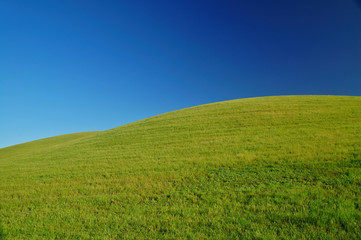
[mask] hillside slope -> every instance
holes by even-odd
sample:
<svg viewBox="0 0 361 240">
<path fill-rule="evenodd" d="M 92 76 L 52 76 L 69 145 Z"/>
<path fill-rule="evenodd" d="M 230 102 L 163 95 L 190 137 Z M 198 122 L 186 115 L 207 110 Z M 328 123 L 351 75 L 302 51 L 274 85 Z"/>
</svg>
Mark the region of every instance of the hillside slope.
<svg viewBox="0 0 361 240">
<path fill-rule="evenodd" d="M 129 239 L 184 238 L 195 239 L 210 238 L 215 239 L 246 238 L 288 239 L 361 238 L 361 97 L 335 96 L 284 96 L 243 99 L 198 106 L 164 114 L 106 131 L 65 135 L 0 149 L 0 237 L 12 239 Z"/>
</svg>

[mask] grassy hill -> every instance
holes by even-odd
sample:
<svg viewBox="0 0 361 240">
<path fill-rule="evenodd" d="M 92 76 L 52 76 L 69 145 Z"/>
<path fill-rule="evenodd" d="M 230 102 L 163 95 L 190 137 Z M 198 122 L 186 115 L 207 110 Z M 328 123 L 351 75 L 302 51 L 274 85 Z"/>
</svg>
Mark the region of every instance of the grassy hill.
<svg viewBox="0 0 361 240">
<path fill-rule="evenodd" d="M 0 149 L 0 238 L 7 239 L 240 239 L 361 239 L 361 97 L 335 96 L 283 96 L 243 99 L 198 106 L 164 114 L 106 131 L 71 134 L 36 141 Z"/>
</svg>

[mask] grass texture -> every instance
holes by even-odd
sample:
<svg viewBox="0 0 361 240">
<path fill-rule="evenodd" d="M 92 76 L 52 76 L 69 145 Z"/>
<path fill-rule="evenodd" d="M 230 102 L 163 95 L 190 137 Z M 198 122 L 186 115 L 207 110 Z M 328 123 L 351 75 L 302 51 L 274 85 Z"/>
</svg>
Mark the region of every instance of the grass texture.
<svg viewBox="0 0 361 240">
<path fill-rule="evenodd" d="M 361 97 L 339 96 L 282 96 L 242 99 L 216 103 L 189 108 L 149 118 L 106 131 L 81 133 L 59 136 L 0 149 L 0 239 L 361 239 Z"/>
</svg>

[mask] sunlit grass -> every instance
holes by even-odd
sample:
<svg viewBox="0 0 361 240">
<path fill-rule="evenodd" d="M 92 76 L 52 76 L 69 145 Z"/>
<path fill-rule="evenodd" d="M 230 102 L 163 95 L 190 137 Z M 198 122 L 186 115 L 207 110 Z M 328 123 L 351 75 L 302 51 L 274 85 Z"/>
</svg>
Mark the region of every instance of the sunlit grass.
<svg viewBox="0 0 361 240">
<path fill-rule="evenodd" d="M 157 116 L 103 132 L 94 132 L 66 135 L 0 149 L 0 238 L 19 239 L 200 239 L 361 239 L 361 98 L 342 96 L 285 96 L 235 100 L 190 108 Z"/>
</svg>

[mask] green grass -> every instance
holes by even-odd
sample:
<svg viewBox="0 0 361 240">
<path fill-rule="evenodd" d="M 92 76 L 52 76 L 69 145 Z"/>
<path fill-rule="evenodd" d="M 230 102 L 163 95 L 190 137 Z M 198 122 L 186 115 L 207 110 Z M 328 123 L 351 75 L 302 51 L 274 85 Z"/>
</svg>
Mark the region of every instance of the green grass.
<svg viewBox="0 0 361 240">
<path fill-rule="evenodd" d="M 243 99 L 204 105 L 164 114 L 106 131 L 64 135 L 0 149 L 0 239 L 214 239 L 361 239 L 361 97 L 337 96 L 283 96 Z"/>
</svg>

